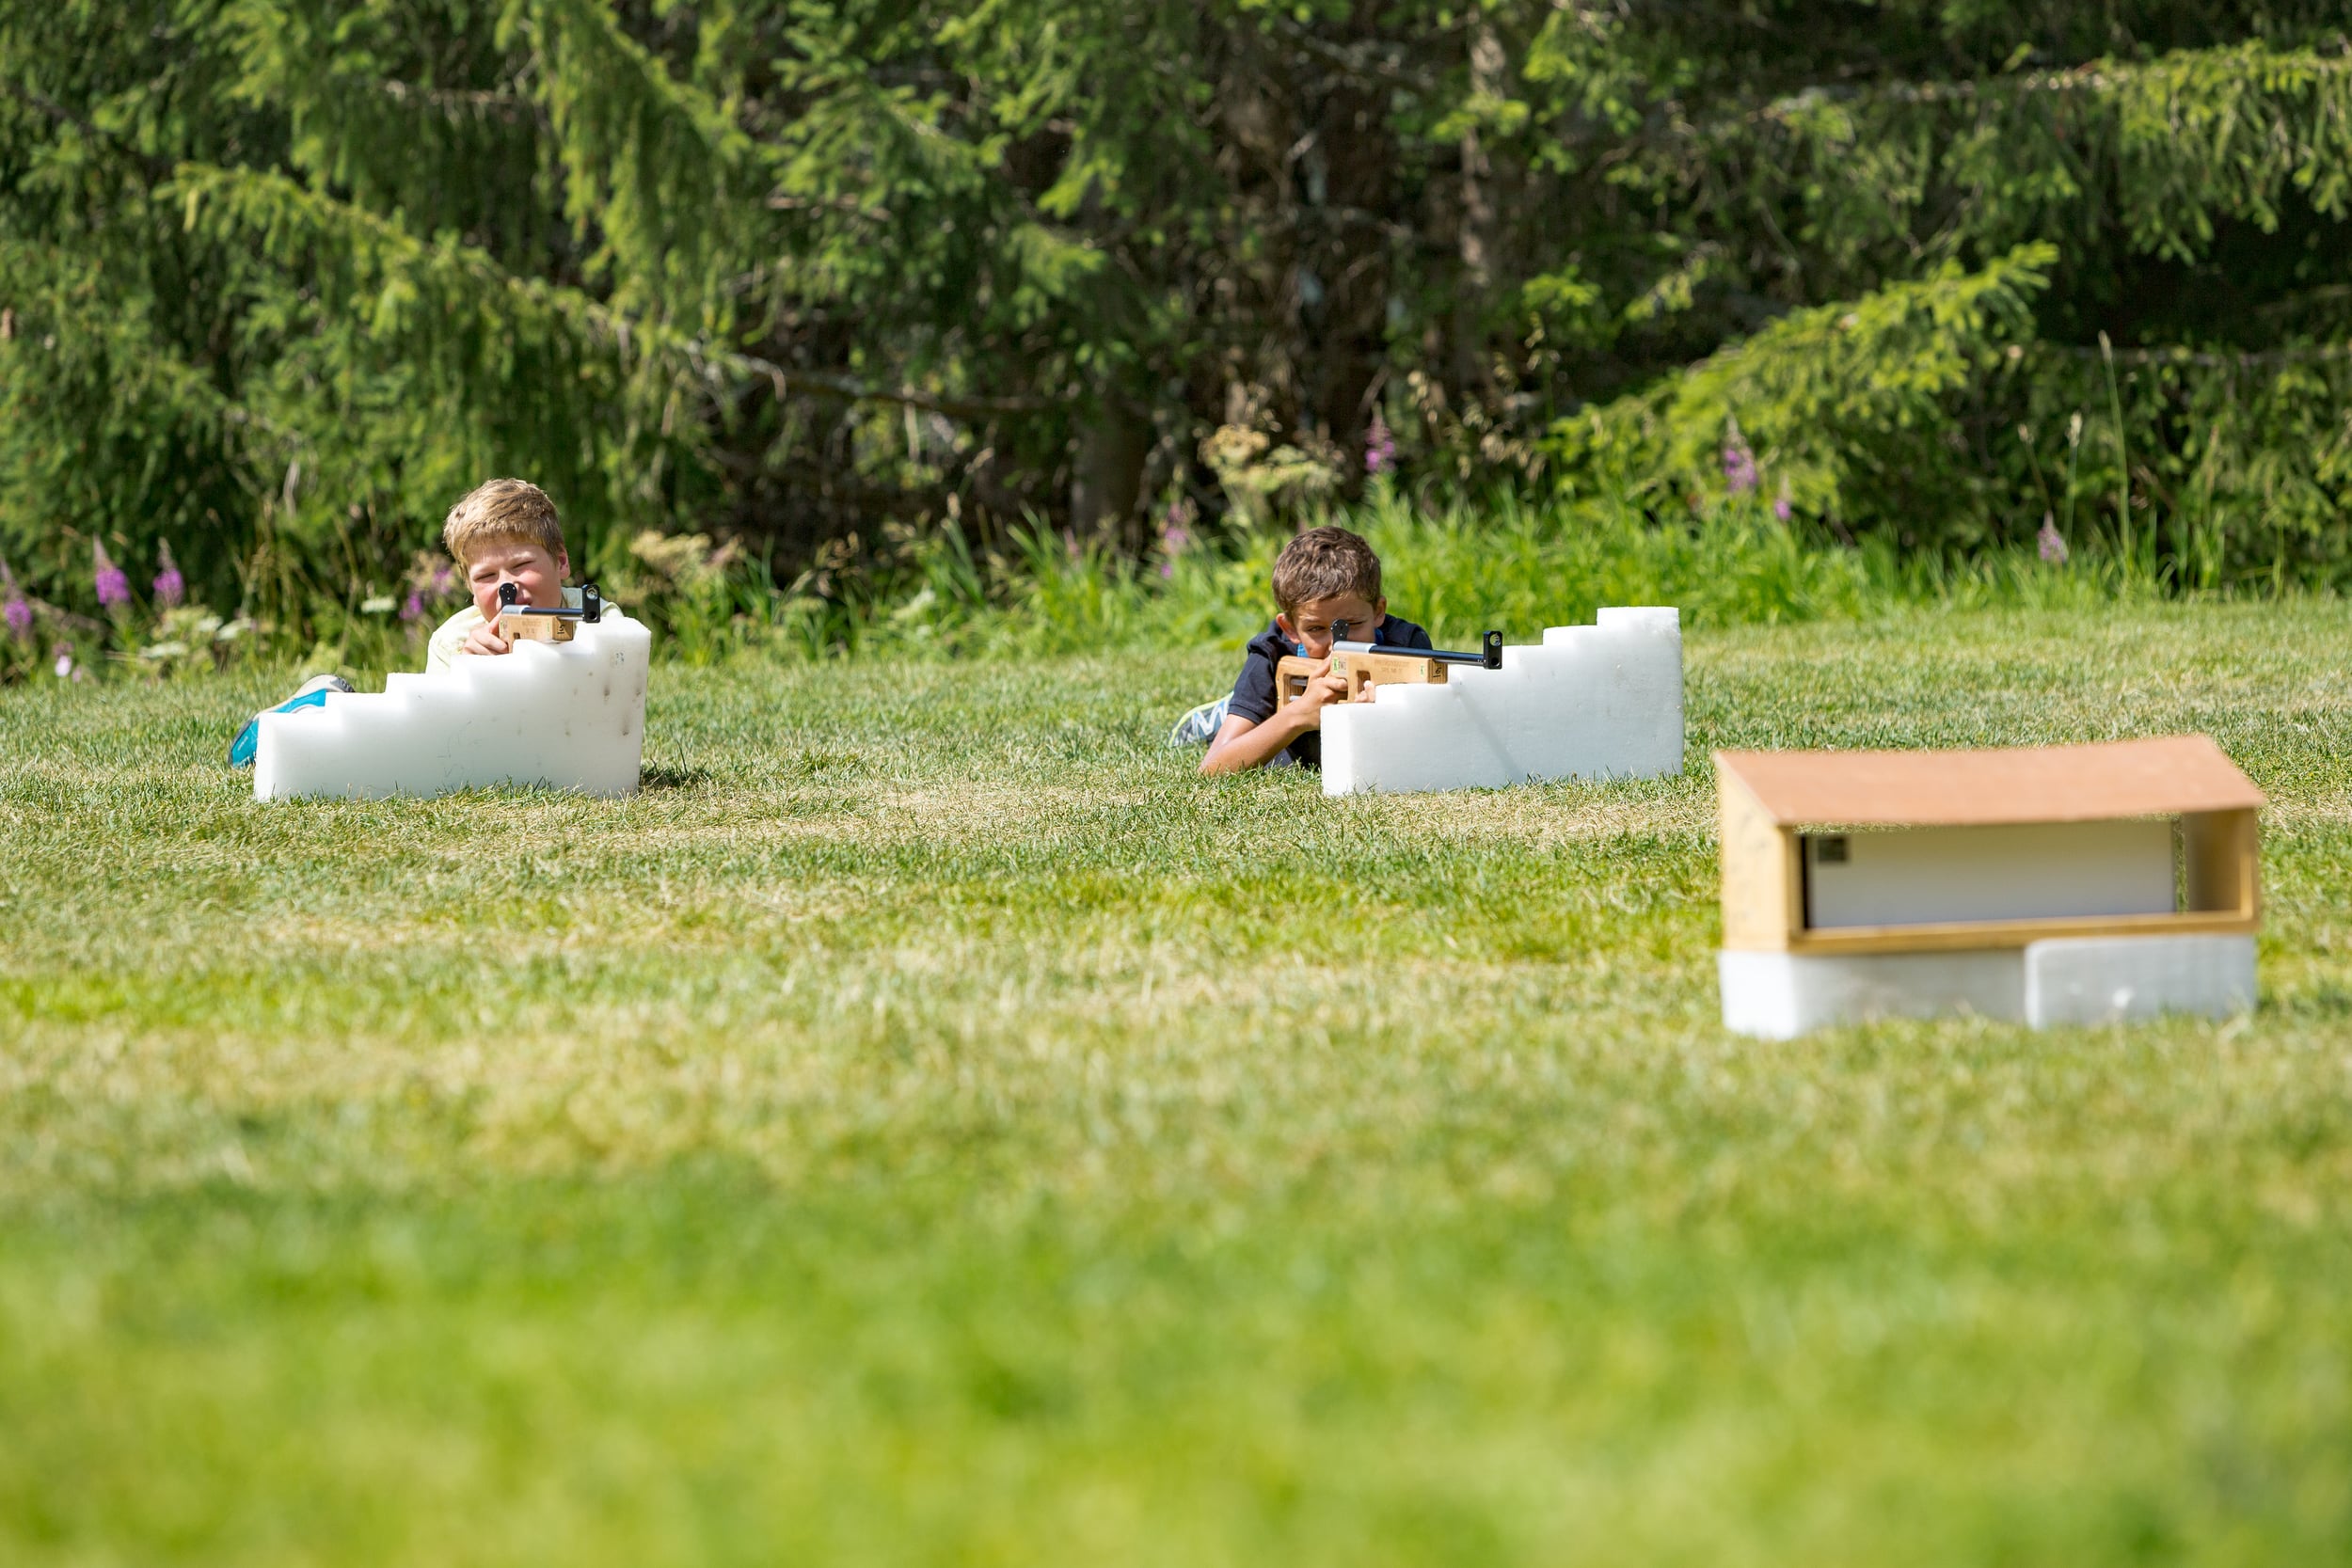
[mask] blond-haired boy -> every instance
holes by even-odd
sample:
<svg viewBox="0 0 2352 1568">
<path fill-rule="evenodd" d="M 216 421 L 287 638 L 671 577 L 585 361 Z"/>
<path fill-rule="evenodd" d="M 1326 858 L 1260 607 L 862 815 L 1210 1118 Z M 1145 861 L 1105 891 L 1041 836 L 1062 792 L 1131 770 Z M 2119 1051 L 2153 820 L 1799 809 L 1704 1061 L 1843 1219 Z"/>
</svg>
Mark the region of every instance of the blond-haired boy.
<svg viewBox="0 0 2352 1568">
<path fill-rule="evenodd" d="M 555 505 L 541 488 L 519 479 L 501 478 L 481 484 L 455 503 L 446 516 L 441 538 L 466 580 L 471 602 L 437 627 L 427 644 L 426 673 L 448 670 L 459 655 L 492 656 L 507 654 L 513 645 L 492 627 L 501 609 L 501 587 L 515 584 L 520 604 L 544 608 L 581 605 L 580 590 L 565 585 L 571 566 Z"/>
<path fill-rule="evenodd" d="M 518 603 L 543 608 L 580 607 L 581 590 L 564 585 L 571 567 L 554 503 L 539 487 L 516 478 L 490 480 L 461 498 L 445 517 L 442 540 L 465 575 L 472 602 L 438 626 L 428 641 L 425 672 L 449 671 L 457 656 L 503 656 L 513 645 L 490 626 L 501 608 L 500 590 L 506 583 L 516 585 Z M 322 705 L 330 692 L 352 692 L 353 685 L 340 674 L 311 676 L 290 699 L 266 711 L 286 712 Z M 228 758 L 232 767 L 251 767 L 257 758 L 258 713 L 233 738 Z"/>
</svg>

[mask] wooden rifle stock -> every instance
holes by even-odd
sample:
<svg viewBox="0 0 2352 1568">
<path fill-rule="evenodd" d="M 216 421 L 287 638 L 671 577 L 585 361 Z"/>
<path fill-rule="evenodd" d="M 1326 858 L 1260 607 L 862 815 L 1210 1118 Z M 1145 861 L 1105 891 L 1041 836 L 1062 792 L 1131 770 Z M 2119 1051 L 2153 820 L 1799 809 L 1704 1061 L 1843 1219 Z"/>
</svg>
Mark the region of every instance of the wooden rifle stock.
<svg viewBox="0 0 2352 1568">
<path fill-rule="evenodd" d="M 1432 649 L 1408 649 L 1352 641 L 1334 642 L 1328 669 L 1346 677 L 1348 701 L 1357 701 L 1367 687 L 1398 684 L 1447 684 L 1449 667 L 1459 664 L 1499 670 L 1502 664 L 1502 633 L 1491 629 L 1483 637 L 1481 650 L 1476 653 Z M 1297 699 L 1324 661 L 1292 654 L 1278 661 L 1276 675 L 1278 706 Z"/>
</svg>

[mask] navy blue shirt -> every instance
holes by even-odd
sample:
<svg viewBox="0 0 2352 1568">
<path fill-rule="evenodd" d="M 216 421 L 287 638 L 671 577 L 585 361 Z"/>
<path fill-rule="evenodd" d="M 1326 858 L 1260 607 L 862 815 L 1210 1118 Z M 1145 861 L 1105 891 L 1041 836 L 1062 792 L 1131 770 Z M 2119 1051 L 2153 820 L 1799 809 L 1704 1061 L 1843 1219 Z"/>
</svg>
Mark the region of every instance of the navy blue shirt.
<svg viewBox="0 0 2352 1568">
<path fill-rule="evenodd" d="M 1278 626 L 1272 625 L 1247 646 L 1244 667 L 1235 685 L 1228 710 L 1229 717 L 1240 717 L 1260 724 L 1271 718 L 1281 705 L 1278 697 L 1276 672 L 1280 658 L 1297 654 L 1297 646 L 1283 637 Z M 1434 645 L 1423 628 L 1390 613 L 1370 637 L 1376 644 L 1403 649 L 1428 649 Z M 1310 730 L 1294 739 L 1286 749 L 1292 759 L 1302 767 L 1321 768 L 1321 731 Z"/>
</svg>

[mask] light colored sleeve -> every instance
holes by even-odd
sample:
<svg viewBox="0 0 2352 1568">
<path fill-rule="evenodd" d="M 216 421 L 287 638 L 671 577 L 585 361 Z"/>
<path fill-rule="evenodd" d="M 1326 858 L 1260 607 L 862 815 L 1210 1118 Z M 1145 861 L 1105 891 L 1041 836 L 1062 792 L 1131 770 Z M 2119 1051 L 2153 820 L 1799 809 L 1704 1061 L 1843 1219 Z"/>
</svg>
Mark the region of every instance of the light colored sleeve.
<svg viewBox="0 0 2352 1568">
<path fill-rule="evenodd" d="M 453 666 L 453 659 L 461 654 L 467 638 L 474 627 L 483 624 L 484 618 L 477 608 L 469 603 L 446 620 L 432 635 L 428 641 L 424 670 L 426 673 L 449 671 Z"/>
</svg>

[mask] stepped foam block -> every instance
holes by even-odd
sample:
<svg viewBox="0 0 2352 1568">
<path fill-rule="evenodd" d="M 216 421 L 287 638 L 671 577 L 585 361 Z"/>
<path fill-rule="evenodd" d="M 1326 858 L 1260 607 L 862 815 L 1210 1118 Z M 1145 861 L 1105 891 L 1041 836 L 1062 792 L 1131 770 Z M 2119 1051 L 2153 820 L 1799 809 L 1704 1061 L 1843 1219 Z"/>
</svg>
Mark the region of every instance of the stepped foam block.
<svg viewBox="0 0 2352 1568">
<path fill-rule="evenodd" d="M 1451 666 L 1445 684 L 1383 686 L 1373 702 L 1327 707 L 1322 725 L 1324 790 L 1329 796 L 1359 791 L 1394 793 L 1504 785 L 1541 780 L 1647 778 L 1678 773 L 1683 766 L 1683 682 L 1678 612 L 1673 608 L 1604 608 L 1592 626 L 1550 627 L 1540 645 L 1505 646 L 1501 670 Z"/>
<path fill-rule="evenodd" d="M 1718 955 L 1724 1025 L 1737 1034 L 1785 1040 L 1817 1028 L 1884 1018 L 1967 1014 L 2041 1028 L 2148 1018 L 2169 1012 L 2218 1018 L 2250 1009 L 2256 1001 L 2255 939 L 2240 935 L 2165 935 L 2042 940 L 2017 948 L 1858 955 L 1819 955 L 1726 950 Z"/>
<path fill-rule="evenodd" d="M 261 716 L 254 794 L 261 798 L 432 796 L 463 788 L 501 784 L 540 784 L 602 796 L 630 794 L 639 784 L 650 635 L 645 626 L 608 608 L 596 624 L 581 624 L 569 642 L 521 641 L 505 657 L 460 657 L 447 673 L 390 674 L 383 694 L 330 693 L 322 706 Z"/>
</svg>

